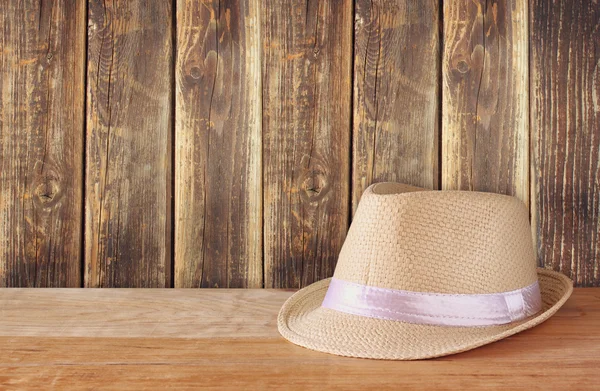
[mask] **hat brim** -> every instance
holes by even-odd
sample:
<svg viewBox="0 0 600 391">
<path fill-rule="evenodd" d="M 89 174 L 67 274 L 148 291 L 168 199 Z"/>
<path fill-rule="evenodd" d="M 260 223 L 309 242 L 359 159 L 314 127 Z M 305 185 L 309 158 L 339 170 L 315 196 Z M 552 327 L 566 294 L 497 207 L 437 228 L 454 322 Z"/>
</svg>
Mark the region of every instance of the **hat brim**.
<svg viewBox="0 0 600 391">
<path fill-rule="evenodd" d="M 285 302 L 278 315 L 278 328 L 281 335 L 292 343 L 314 350 L 344 356 L 378 359 L 403 360 L 410 360 L 432 358 L 463 352 L 502 339 L 540 324 L 554 314 L 566 301 L 572 292 L 572 282 L 565 276 L 557 272 L 539 268 L 538 275 L 543 306 L 539 313 L 521 321 L 503 325 L 484 327 L 456 327 L 424 325 L 359 316 L 321 307 L 330 279 L 322 280 L 298 291 Z"/>
</svg>

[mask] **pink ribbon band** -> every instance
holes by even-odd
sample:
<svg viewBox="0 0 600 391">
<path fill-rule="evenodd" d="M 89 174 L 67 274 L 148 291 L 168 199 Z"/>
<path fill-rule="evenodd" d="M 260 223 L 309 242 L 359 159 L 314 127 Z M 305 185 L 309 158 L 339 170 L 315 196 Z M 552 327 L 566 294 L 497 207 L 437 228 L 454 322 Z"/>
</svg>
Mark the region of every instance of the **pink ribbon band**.
<svg viewBox="0 0 600 391">
<path fill-rule="evenodd" d="M 524 319 L 535 314 L 541 310 L 542 303 L 538 281 L 526 287 L 512 291 L 489 294 L 444 294 L 406 291 L 381 288 L 358 284 L 338 279 L 332 278 L 322 306 L 330 309 L 361 316 L 420 324 L 451 326 L 486 326 L 506 324 Z"/>
</svg>

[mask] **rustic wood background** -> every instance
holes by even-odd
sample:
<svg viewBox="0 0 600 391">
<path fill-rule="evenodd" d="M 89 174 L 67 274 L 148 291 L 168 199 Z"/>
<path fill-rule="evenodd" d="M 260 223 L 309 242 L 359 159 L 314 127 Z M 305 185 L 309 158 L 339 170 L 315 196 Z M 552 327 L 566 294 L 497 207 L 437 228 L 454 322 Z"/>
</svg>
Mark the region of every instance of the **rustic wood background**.
<svg viewBox="0 0 600 391">
<path fill-rule="evenodd" d="M 362 191 L 372 182 L 394 180 L 431 188 L 480 190 L 516 195 L 529 205 L 540 264 L 570 275 L 579 286 L 600 286 L 599 232 L 600 189 L 600 4 L 595 0 L 335 0 L 206 0 L 89 0 L 1 0 L 0 4 L 0 286 L 59 287 L 300 287 L 330 275 Z"/>
</svg>

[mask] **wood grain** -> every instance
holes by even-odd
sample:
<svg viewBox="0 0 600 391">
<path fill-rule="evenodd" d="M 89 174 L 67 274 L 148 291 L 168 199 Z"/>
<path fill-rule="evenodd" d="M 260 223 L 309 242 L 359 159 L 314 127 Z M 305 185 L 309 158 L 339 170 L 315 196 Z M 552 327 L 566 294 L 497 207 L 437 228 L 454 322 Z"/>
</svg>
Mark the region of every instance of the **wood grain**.
<svg viewBox="0 0 600 391">
<path fill-rule="evenodd" d="M 83 290 L 67 289 L 49 291 L 28 289 L 0 289 L 0 302 L 2 306 L 2 315 L 0 319 L 0 336 L 59 337 L 114 337 L 143 338 L 149 337 L 202 338 L 212 337 L 227 338 L 242 337 L 265 338 L 276 335 L 276 315 L 284 301 L 292 295 L 292 291 L 261 289 L 90 289 Z"/>
<path fill-rule="evenodd" d="M 172 219 L 171 213 L 172 107 L 171 95 L 172 69 L 172 11 L 170 2 L 159 1 L 91 0 L 89 6 L 87 89 L 87 121 L 85 249 L 85 287 L 162 287 L 170 285 L 171 245 Z"/>
<path fill-rule="evenodd" d="M 444 1 L 444 53 L 442 63 L 443 88 L 442 119 L 442 188 L 484 191 L 514 195 L 529 203 L 529 145 L 528 118 L 529 114 L 528 87 L 528 9 L 526 0 L 508 1 L 504 0 Z"/>
<path fill-rule="evenodd" d="M 340 1 L 291 1 L 275 0 L 262 5 L 263 67 L 263 175 L 264 197 L 264 259 L 266 287 L 301 287 L 331 275 L 348 226 L 350 153 L 352 30 L 352 2 L 348 0 Z"/>
<path fill-rule="evenodd" d="M 355 17 L 353 143 L 352 206 L 355 211 L 363 191 L 373 182 L 386 181 L 395 181 L 433 189 L 439 188 L 439 126 L 440 98 L 439 77 L 440 57 L 439 24 L 440 2 L 433 0 L 358 0 L 356 4 Z"/>
<path fill-rule="evenodd" d="M 308 350 L 289 343 L 278 335 L 275 322 L 277 311 L 291 292 L 264 290 L 145 290 L 141 289 L 115 290 L 51 290 L 11 289 L 0 290 L 0 302 L 5 303 L 0 321 L 0 389 L 128 389 L 132 388 L 193 389 L 200 387 L 217 389 L 464 389 L 466 384 L 475 389 L 596 389 L 598 357 L 600 346 L 600 295 L 597 289 L 577 289 L 559 312 L 541 325 L 503 340 L 463 353 L 432 360 L 401 362 L 347 358 Z M 214 326 L 219 317 L 223 319 L 217 330 Z M 96 333 L 102 330 L 109 330 L 100 336 Z M 65 323 L 59 326 L 61 316 Z"/>
<path fill-rule="evenodd" d="M 532 161 L 531 165 L 532 187 L 532 221 L 536 237 L 540 264 L 559 270 L 571 277 L 578 286 L 600 286 L 600 248 L 598 244 L 600 229 L 600 150 L 600 5 L 594 0 L 562 1 L 549 2 L 536 0 L 531 3 L 531 99 Z"/>
<path fill-rule="evenodd" d="M 55 1 L 1 1 L 0 6 L 0 75 L 0 286 L 55 287 L 80 287 L 83 160 L 85 37 L 85 3 L 73 0 Z"/>
<path fill-rule="evenodd" d="M 179 0 L 177 17 L 176 118 L 175 195 L 175 287 L 261 287 L 263 282 L 262 255 L 262 209 L 261 134 L 262 122 L 259 2 L 254 0 L 228 1 L 214 1 Z"/>
</svg>

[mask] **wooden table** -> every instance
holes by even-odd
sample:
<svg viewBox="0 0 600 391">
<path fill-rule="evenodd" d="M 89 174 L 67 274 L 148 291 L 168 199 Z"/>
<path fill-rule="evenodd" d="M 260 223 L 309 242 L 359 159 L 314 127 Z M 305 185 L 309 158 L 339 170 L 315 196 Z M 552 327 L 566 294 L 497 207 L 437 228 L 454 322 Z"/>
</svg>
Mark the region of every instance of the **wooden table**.
<svg viewBox="0 0 600 391">
<path fill-rule="evenodd" d="M 571 299 L 555 316 L 540 326 L 504 340 L 469 352 L 433 360 L 410 362 L 393 362 L 339 357 L 300 348 L 282 339 L 276 329 L 276 315 L 282 303 L 293 292 L 272 290 L 25 289 L 0 289 L 0 390 L 27 389 L 161 389 L 303 389 L 450 389 L 481 388 L 600 389 L 600 288 L 576 289 Z"/>
</svg>

